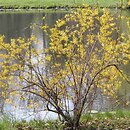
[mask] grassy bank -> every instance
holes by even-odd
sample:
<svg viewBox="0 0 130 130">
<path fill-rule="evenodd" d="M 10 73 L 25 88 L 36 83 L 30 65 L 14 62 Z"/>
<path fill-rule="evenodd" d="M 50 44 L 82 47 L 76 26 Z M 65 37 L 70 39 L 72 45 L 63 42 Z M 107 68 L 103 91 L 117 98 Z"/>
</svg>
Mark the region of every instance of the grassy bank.
<svg viewBox="0 0 130 130">
<path fill-rule="evenodd" d="M 58 6 L 64 6 L 68 5 L 72 6 L 76 4 L 79 5 L 83 4 L 82 3 L 81 0 L 76 0 L 76 2 L 73 1 L 75 0 L 62 0 L 64 1 L 60 0 L 0 0 L 0 5 L 3 6 L 14 6 L 23 7 L 27 6 L 32 7 L 43 7 Z"/>
<path fill-rule="evenodd" d="M 45 8 L 49 7 L 62 6 L 62 7 L 66 6 L 73 7 L 79 5 L 83 5 L 81 4 L 86 3 L 92 5 L 98 5 L 102 7 L 114 7 L 118 6 L 119 7 L 121 6 L 126 7 L 127 3 L 127 0 L 123 0 L 123 3 L 122 0 L 106 0 L 108 1 L 104 0 L 0 0 L 0 7 L 3 8 Z"/>
<path fill-rule="evenodd" d="M 80 123 L 81 128 L 79 129 L 82 130 L 117 130 L 129 130 L 130 128 L 130 112 L 128 111 L 124 111 L 120 110 L 118 111 L 102 113 L 98 113 L 90 115 L 86 115 L 82 116 Z M 1 119 L 0 124 L 0 130 L 63 130 L 64 126 L 63 122 L 61 122 L 57 120 L 50 120 L 46 121 L 38 120 L 33 120 L 29 122 L 23 121 L 15 121 L 11 119 L 6 116 L 5 116 Z"/>
<path fill-rule="evenodd" d="M 124 110 L 116 110 L 118 111 L 108 112 L 104 112 L 88 115 L 87 114 L 81 117 L 81 124 L 82 130 L 129 130 L 130 128 L 130 111 Z"/>
</svg>

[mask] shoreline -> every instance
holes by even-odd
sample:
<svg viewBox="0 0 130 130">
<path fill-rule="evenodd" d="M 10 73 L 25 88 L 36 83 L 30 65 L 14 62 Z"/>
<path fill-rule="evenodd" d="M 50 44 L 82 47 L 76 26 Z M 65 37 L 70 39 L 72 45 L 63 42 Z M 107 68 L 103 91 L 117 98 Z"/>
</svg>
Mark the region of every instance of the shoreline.
<svg viewBox="0 0 130 130">
<path fill-rule="evenodd" d="M 0 12 L 9 11 L 69 11 L 73 9 L 82 8 L 84 8 L 84 6 L 71 6 L 65 5 L 67 6 L 53 6 L 43 7 L 33 6 L 35 7 L 25 6 L 21 7 L 11 6 L 6 7 L 4 6 L 0 6 Z M 104 7 L 100 6 L 94 6 L 92 7 L 97 7 L 102 9 L 103 8 L 117 9 L 130 10 L 130 6 L 123 7 L 119 6 L 120 7 L 112 6 L 108 6 Z M 90 6 L 92 6 L 91 4 Z"/>
<path fill-rule="evenodd" d="M 0 10 L 16 10 L 20 9 L 27 10 L 35 9 L 40 10 L 49 10 L 47 9 L 56 10 L 66 10 L 78 8 L 83 8 L 85 4 L 86 4 L 93 7 L 104 8 L 115 8 L 130 9 L 130 0 L 129 1 L 128 3 L 128 0 L 110 0 L 106 1 L 102 0 L 95 1 L 97 0 L 62 0 L 64 1 L 60 0 L 38 0 L 40 1 L 34 0 L 0 0 Z"/>
</svg>

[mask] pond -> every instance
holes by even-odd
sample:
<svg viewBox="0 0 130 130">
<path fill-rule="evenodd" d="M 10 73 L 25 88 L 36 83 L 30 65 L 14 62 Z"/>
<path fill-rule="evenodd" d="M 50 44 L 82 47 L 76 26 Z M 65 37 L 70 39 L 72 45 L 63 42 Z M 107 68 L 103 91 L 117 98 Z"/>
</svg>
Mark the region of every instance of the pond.
<svg viewBox="0 0 130 130">
<path fill-rule="evenodd" d="M 9 42 L 11 38 L 26 37 L 26 38 L 32 36 L 30 35 L 35 35 L 38 39 L 43 47 L 47 47 L 48 45 L 48 40 L 46 36 L 43 32 L 43 31 L 38 27 L 46 23 L 51 26 L 53 26 L 57 19 L 62 18 L 63 18 L 66 13 L 69 13 L 67 12 L 61 11 L 41 12 L 35 11 L 37 12 L 1 12 L 0 15 L 0 34 L 5 36 L 5 40 L 8 42 Z M 27 119 L 27 117 L 29 117 L 28 119 L 31 119 L 35 117 L 35 115 L 32 116 L 30 115 L 34 113 L 32 112 L 28 112 L 27 110 L 23 110 L 19 108 L 14 109 L 11 105 L 7 104 L 4 109 L 12 114 L 14 114 L 18 119 L 23 118 Z M 100 97 L 98 97 L 98 99 L 93 107 L 95 110 L 99 110 L 113 109 L 115 108 L 115 102 L 108 101 L 104 98 Z M 126 100 L 130 101 L 130 85 L 128 84 L 124 81 L 120 90 L 119 91 L 120 96 L 124 97 L 123 98 L 123 100 Z M 118 18 L 117 19 L 117 24 L 120 28 L 122 32 L 126 34 L 130 34 L 130 30 L 128 30 L 126 20 L 122 19 L 119 19 L 122 17 Z M 118 13 L 121 16 L 125 16 L 130 17 L 130 10 L 111 10 L 112 14 L 116 17 Z M 127 76 L 130 76 L 130 64 L 122 69 L 126 72 Z M 42 114 L 42 117 L 45 117 L 47 113 L 43 112 L 38 113 L 40 114 L 36 114 L 38 119 Z M 56 116 L 55 114 L 49 113 L 47 117 L 50 118 L 52 118 Z M 34 24 L 37 26 L 34 28 L 29 27 L 33 25 Z M 44 16 L 45 18 L 44 23 L 42 19 Z M 121 107 L 123 108 L 126 107 L 122 105 Z"/>
</svg>

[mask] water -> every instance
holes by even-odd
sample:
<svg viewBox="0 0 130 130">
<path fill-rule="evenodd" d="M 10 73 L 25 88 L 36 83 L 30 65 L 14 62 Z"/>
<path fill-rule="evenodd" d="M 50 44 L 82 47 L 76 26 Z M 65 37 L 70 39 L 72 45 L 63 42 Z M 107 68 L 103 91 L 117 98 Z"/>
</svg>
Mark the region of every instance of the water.
<svg viewBox="0 0 130 130">
<path fill-rule="evenodd" d="M 38 27 L 44 24 L 50 25 L 48 26 L 53 26 L 57 19 L 63 18 L 66 13 L 67 12 L 57 12 L 53 11 L 55 12 L 25 12 L 27 13 L 21 12 L 12 12 L 0 13 L 0 34 L 5 36 L 5 41 L 9 42 L 11 38 L 25 37 L 27 38 L 31 36 L 31 35 L 35 35 L 40 42 L 42 47 L 43 45 L 44 47 L 48 46 L 48 41 L 42 30 Z M 50 119 L 57 118 L 57 115 L 53 113 L 53 115 L 51 112 L 39 111 L 41 112 L 36 112 L 36 114 L 34 114 L 33 110 L 29 110 L 21 108 L 22 107 L 15 108 L 9 104 L 6 104 L 4 108 L 5 111 L 10 115 L 12 115 L 18 119 L 24 119 L 29 120 L 35 118 L 45 118 Z M 45 23 L 43 23 L 43 22 L 42 18 L 46 16 Z M 34 28 L 29 27 L 33 25 L 36 24 L 36 27 Z M 4 103 L 5 102 L 1 103 L 1 108 L 3 107 Z"/>
<path fill-rule="evenodd" d="M 63 18 L 64 16 L 67 12 L 58 12 L 52 11 L 54 12 L 25 12 L 27 13 L 21 12 L 1 12 L 0 15 L 0 34 L 5 36 L 5 40 L 8 42 L 9 42 L 11 38 L 25 37 L 29 37 L 33 34 L 35 35 L 44 47 L 47 47 L 48 45 L 48 40 L 46 36 L 43 32 L 38 26 L 41 26 L 42 25 L 46 23 L 51 26 L 53 26 L 56 20 L 60 18 Z M 45 116 L 46 118 L 46 112 L 40 112 L 37 114 L 35 116 L 33 112 L 29 112 L 26 110 L 20 110 L 20 108 L 18 108 L 14 109 L 11 105 L 7 104 L 5 108 L 8 112 L 16 116 L 16 118 L 20 119 L 24 118 L 24 119 L 41 118 L 41 114 L 43 119 Z M 98 99 L 95 106 L 94 106 L 96 110 L 111 108 L 111 109 L 116 106 L 115 105 L 114 103 L 110 105 L 110 102 L 107 102 L 105 98 L 99 97 L 98 98 Z M 126 100 L 130 100 L 130 85 L 125 82 L 124 81 L 122 86 L 123 86 L 119 91 L 120 95 L 123 96 L 125 95 L 125 98 Z M 130 33 L 127 27 L 126 20 L 117 19 L 119 20 L 117 21 L 116 21 L 122 32 L 126 34 L 130 34 Z M 130 11 L 128 10 L 124 11 L 126 10 L 120 11 L 122 10 L 112 10 L 112 14 L 113 12 L 114 16 L 117 16 L 116 13 L 120 14 L 121 16 L 125 16 L 130 17 Z M 123 68 L 127 75 L 128 76 L 130 76 L 130 69 L 129 64 L 127 67 Z M 57 116 L 57 115 L 50 113 L 48 113 L 47 118 L 56 118 Z M 33 28 L 31 28 L 29 27 L 35 23 L 37 26 L 37 27 Z M 46 16 L 45 23 L 43 23 L 42 17 Z"/>
<path fill-rule="evenodd" d="M 29 27 L 35 23 L 38 25 L 43 25 L 43 21 L 42 18 L 46 16 L 45 24 L 46 23 L 50 25 L 50 26 L 54 24 L 57 19 L 62 18 L 65 14 L 65 12 L 60 13 L 55 11 L 53 12 L 47 12 L 49 13 L 41 12 L 28 12 L 24 13 L 20 12 L 12 12 L 0 13 L 0 34 L 5 36 L 7 41 L 8 41 L 12 38 L 25 37 L 29 37 L 33 34 L 35 33 L 39 39 L 43 39 L 43 35 L 42 30 L 41 30 L 37 28 L 34 30 Z"/>
</svg>

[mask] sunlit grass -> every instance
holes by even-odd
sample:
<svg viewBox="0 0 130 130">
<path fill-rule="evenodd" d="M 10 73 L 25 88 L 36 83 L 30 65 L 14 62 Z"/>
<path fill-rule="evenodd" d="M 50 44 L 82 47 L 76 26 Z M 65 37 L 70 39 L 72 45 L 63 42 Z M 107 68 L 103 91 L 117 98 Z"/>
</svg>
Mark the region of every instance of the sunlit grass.
<svg viewBox="0 0 130 130">
<path fill-rule="evenodd" d="M 121 1 L 123 0 L 86 0 L 86 2 L 91 5 L 97 5 L 103 7 L 116 7 L 119 6 L 117 7 L 122 6 L 126 6 L 127 4 L 127 0 Z M 87 1 L 88 1 L 89 2 L 87 2 Z"/>
<path fill-rule="evenodd" d="M 67 5 L 70 6 L 74 5 L 78 5 L 82 4 L 82 0 L 0 0 L 0 5 L 9 6 L 15 6 L 13 5 L 17 6 L 21 6 L 20 7 L 24 6 L 37 7 L 41 7 L 56 6 L 63 6 Z"/>
<path fill-rule="evenodd" d="M 0 6 L 4 6 L 7 7 L 11 6 L 20 7 L 18 8 L 23 7 L 27 7 L 25 6 L 34 7 L 43 7 L 58 6 L 72 6 L 83 5 L 81 4 L 86 3 L 92 5 L 97 5 L 103 7 L 107 7 L 112 6 L 110 7 L 117 6 L 121 6 L 123 4 L 125 7 L 127 3 L 127 0 L 124 0 L 122 4 L 121 1 L 122 0 L 106 0 L 108 1 L 104 0 L 0 0 Z"/>
</svg>

